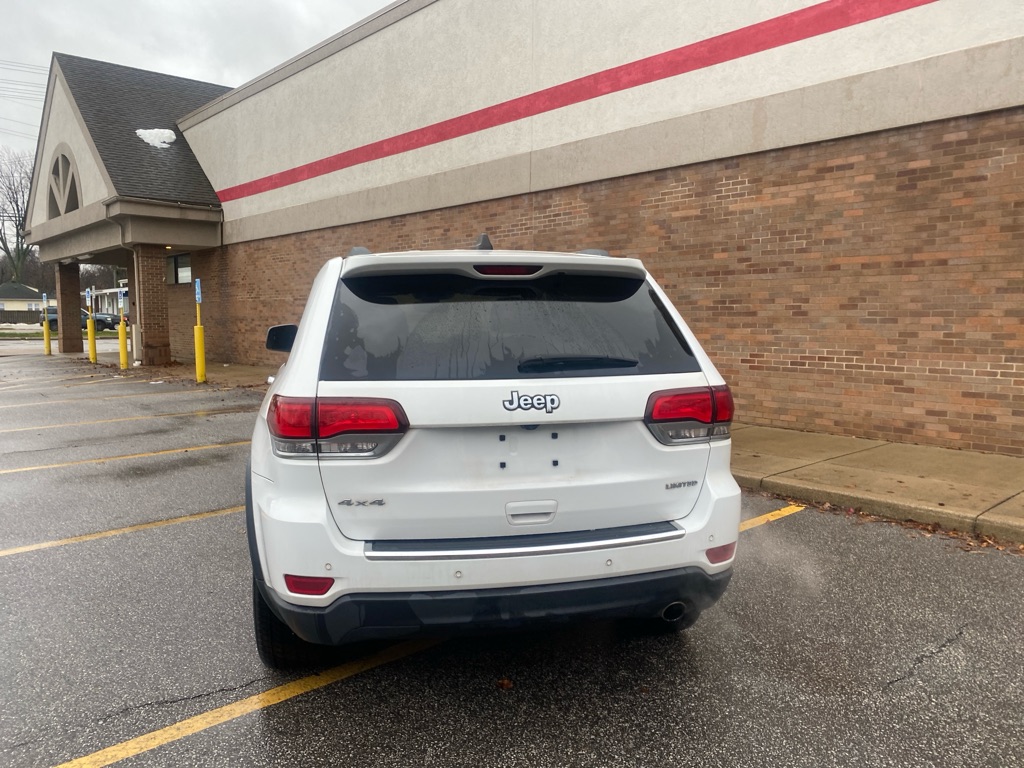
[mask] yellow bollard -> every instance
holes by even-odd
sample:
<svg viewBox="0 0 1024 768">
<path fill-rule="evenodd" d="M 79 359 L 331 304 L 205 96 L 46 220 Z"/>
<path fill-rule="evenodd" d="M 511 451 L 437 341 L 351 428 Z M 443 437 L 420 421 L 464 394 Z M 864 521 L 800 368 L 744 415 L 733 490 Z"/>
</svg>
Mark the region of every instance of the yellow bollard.
<svg viewBox="0 0 1024 768">
<path fill-rule="evenodd" d="M 43 334 L 44 346 L 44 355 L 51 356 L 51 337 L 49 319 L 44 310 Z"/>
<path fill-rule="evenodd" d="M 197 383 L 202 383 L 206 382 L 206 372 L 205 349 L 204 331 L 201 319 L 201 286 L 200 279 L 196 278 L 195 282 L 196 300 L 196 324 L 194 328 L 196 379 Z"/>
<path fill-rule="evenodd" d="M 89 359 L 92 364 L 97 362 L 96 340 L 95 329 L 95 322 L 90 313 L 87 323 L 87 331 L 88 345 Z"/>
<path fill-rule="evenodd" d="M 194 327 L 196 379 L 197 383 L 206 383 L 205 345 L 204 336 L 204 330 L 202 325 L 198 325 Z"/>
<path fill-rule="evenodd" d="M 119 357 L 120 370 L 128 370 L 127 328 L 123 315 L 118 326 Z"/>
</svg>

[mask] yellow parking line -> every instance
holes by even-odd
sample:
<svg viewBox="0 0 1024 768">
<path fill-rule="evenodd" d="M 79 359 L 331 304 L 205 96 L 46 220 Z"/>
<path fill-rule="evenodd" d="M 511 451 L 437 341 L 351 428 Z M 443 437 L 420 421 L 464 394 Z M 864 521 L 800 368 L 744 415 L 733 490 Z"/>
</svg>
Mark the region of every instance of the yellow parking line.
<svg viewBox="0 0 1024 768">
<path fill-rule="evenodd" d="M 47 386 L 43 387 L 39 386 L 45 382 L 41 379 L 30 379 L 11 382 L 1 389 L 10 389 L 20 387 L 28 387 L 34 385 L 41 389 L 57 388 L 63 382 L 84 379 L 91 379 L 96 377 L 98 373 L 90 373 L 71 376 L 65 376 L 54 379 L 49 377 L 45 380 Z"/>
<path fill-rule="evenodd" d="M 422 651 L 440 642 L 433 639 L 407 642 L 393 646 L 369 657 L 337 666 L 320 673 L 305 677 L 193 717 L 63 764 L 56 768 L 100 768 L 143 753 L 201 731 L 343 680 L 382 665 Z"/>
<path fill-rule="evenodd" d="M 157 748 L 188 736 L 340 681 L 376 667 L 422 651 L 440 642 L 436 639 L 426 639 L 399 644 L 368 658 L 341 665 L 317 674 L 308 676 L 204 713 L 60 765 L 55 768 L 101 768 Z M 801 506 L 792 505 L 743 522 L 739 528 L 742 532 L 806 509 Z"/>
<path fill-rule="evenodd" d="M 201 417 L 213 415 L 218 415 L 244 413 L 258 413 L 251 407 L 240 408 L 233 408 L 215 409 L 184 412 L 173 412 L 150 415 L 144 415 L 98 420 L 73 422 L 61 424 L 31 426 L 7 429 L 0 429 L 0 434 L 28 431 L 36 431 L 49 429 L 64 428 L 144 420 L 192 416 Z"/>
<path fill-rule="evenodd" d="M 153 396 L 169 397 L 175 395 L 206 393 L 211 393 L 229 391 L 231 387 L 214 387 L 209 389 L 197 390 L 188 389 L 167 391 L 162 389 L 150 391 L 85 398 L 71 398 L 38 400 L 31 402 L 7 404 L 0 405 L 0 409 L 48 406 L 53 404 L 91 402 L 98 400 L 114 400 L 127 398 Z M 143 380 L 141 383 L 148 383 Z M 118 381 L 128 381 L 122 379 Z"/>
<path fill-rule="evenodd" d="M 742 522 L 740 526 L 740 531 L 742 532 L 779 519 L 803 510 L 806 508 L 798 505 L 791 505 Z"/>
<path fill-rule="evenodd" d="M 121 377 L 108 376 L 110 377 L 97 378 L 93 377 L 93 380 L 63 385 L 63 388 L 68 388 L 88 386 L 105 383 L 123 383 L 127 380 Z M 60 385 L 49 388 L 58 388 Z"/>
<path fill-rule="evenodd" d="M 103 372 L 97 371 L 90 374 L 77 374 L 74 376 L 62 376 L 57 372 L 57 377 L 51 378 L 25 379 L 13 385 L 18 387 L 30 386 L 34 384 L 58 384 L 63 381 L 75 381 L 78 379 L 93 379 L 98 376 L 108 373 L 104 370 Z M 77 368 L 69 368 L 68 371 L 80 371 L 83 369 Z M 52 369 L 46 373 L 54 373 Z"/>
<path fill-rule="evenodd" d="M 87 376 L 64 378 L 57 381 L 46 386 L 39 386 L 34 382 L 25 382 L 14 384 L 4 387 L 0 387 L 1 391 L 8 391 L 32 389 L 32 391 L 41 391 L 53 389 L 64 389 L 76 387 L 88 386 L 100 383 L 106 383 L 118 381 L 124 381 L 124 379 L 104 376 L 98 378 L 98 374 L 92 374 Z M 63 383 L 82 378 L 91 379 L 88 381 L 69 383 Z"/>
<path fill-rule="evenodd" d="M 0 386 L 0 390 L 5 392 L 19 389 L 24 388 L 31 386 L 31 382 L 23 382 L 21 383 L 11 383 Z"/>
<path fill-rule="evenodd" d="M 0 550 L 0 558 L 29 552 L 58 547 L 101 539 L 138 531 L 151 529 L 200 520 L 242 511 L 244 506 L 234 507 L 194 514 L 99 532 Z"/>
<path fill-rule="evenodd" d="M 232 447 L 250 444 L 249 440 L 233 442 L 164 450 L 158 451 L 91 459 L 86 459 L 62 463 L 0 470 L 0 475 L 60 468 L 88 464 L 100 464 L 108 462 L 150 457 L 195 451 Z"/>
</svg>

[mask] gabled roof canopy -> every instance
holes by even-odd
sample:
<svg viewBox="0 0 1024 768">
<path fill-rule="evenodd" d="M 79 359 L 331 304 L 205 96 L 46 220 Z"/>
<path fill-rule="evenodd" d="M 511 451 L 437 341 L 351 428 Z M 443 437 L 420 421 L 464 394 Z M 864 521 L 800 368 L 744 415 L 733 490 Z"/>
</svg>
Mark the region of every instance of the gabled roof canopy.
<svg viewBox="0 0 1024 768">
<path fill-rule="evenodd" d="M 177 129 L 177 120 L 232 89 L 227 87 L 59 53 L 54 53 L 54 59 L 61 71 L 104 166 L 119 196 L 191 204 L 219 205 L 219 200 L 184 137 Z M 148 144 L 136 135 L 137 129 L 172 129 L 178 138 L 167 147 L 158 149 Z"/>
<path fill-rule="evenodd" d="M 54 53 L 29 204 L 28 242 L 40 246 L 40 260 L 50 261 L 102 256 L 101 262 L 120 263 L 132 246 L 149 243 L 184 250 L 215 247 L 221 243 L 220 226 L 222 215 L 219 199 L 178 126 L 179 119 L 229 91 L 229 87 L 58 53 Z M 159 147 L 137 135 L 140 130 L 173 133 L 174 140 Z"/>
</svg>

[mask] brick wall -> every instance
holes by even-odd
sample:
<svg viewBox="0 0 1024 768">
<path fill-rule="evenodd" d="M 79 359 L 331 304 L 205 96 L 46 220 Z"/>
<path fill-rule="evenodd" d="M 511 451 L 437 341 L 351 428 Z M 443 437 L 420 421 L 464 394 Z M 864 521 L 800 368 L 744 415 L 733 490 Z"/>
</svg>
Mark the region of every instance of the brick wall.
<svg viewBox="0 0 1024 768">
<path fill-rule="evenodd" d="M 176 360 L 195 364 L 195 343 L 194 328 L 196 324 L 195 279 L 201 279 L 202 301 L 199 318 L 203 326 L 207 361 L 229 361 L 234 359 L 233 335 L 225 332 L 226 328 L 224 305 L 228 298 L 225 291 L 224 276 L 227 259 L 220 257 L 220 250 L 208 250 L 190 254 L 192 282 L 167 285 L 169 308 L 171 346 Z"/>
<path fill-rule="evenodd" d="M 138 319 L 132 322 L 141 322 L 141 359 L 143 365 L 164 365 L 171 361 L 169 302 L 171 298 L 166 283 L 166 253 L 162 246 L 143 245 L 138 248 L 136 254 L 137 265 L 136 272 L 138 287 L 136 307 Z"/>
<path fill-rule="evenodd" d="M 740 421 L 752 423 L 1024 456 L 1024 107 L 465 206 L 231 246 L 206 256 L 201 269 L 213 276 L 221 309 L 212 350 L 229 361 L 271 363 L 283 358 L 262 348 L 267 325 L 298 320 L 311 280 L 324 260 L 359 244 L 376 251 L 468 246 L 485 230 L 496 247 L 563 250 L 598 247 L 617 255 L 640 256 L 664 286 L 734 389 Z"/>
<path fill-rule="evenodd" d="M 58 264 L 56 271 L 56 297 L 58 309 L 58 351 L 62 353 L 80 353 L 84 351 L 84 345 L 81 329 L 81 311 L 82 305 L 80 271 L 78 263 L 71 264 Z"/>
</svg>

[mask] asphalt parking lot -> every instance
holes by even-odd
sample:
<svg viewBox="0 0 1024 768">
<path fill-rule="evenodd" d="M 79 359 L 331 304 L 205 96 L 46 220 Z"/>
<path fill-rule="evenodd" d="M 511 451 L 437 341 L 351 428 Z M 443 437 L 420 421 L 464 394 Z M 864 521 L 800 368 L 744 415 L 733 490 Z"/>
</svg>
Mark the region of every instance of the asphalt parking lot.
<svg viewBox="0 0 1024 768">
<path fill-rule="evenodd" d="M 262 391 L 147 379 L 62 356 L 44 358 L 33 346 L 0 346 L 0 766 L 262 766 L 1014 766 L 1024 756 L 1024 556 L 963 546 L 963 542 L 904 527 L 824 512 L 767 496 L 747 495 L 735 578 L 721 603 L 681 636 L 640 635 L 610 623 L 531 632 L 352 647 L 325 655 L 321 665 L 286 676 L 261 666 L 252 640 L 249 571 L 242 511 L 244 458 Z"/>
</svg>

